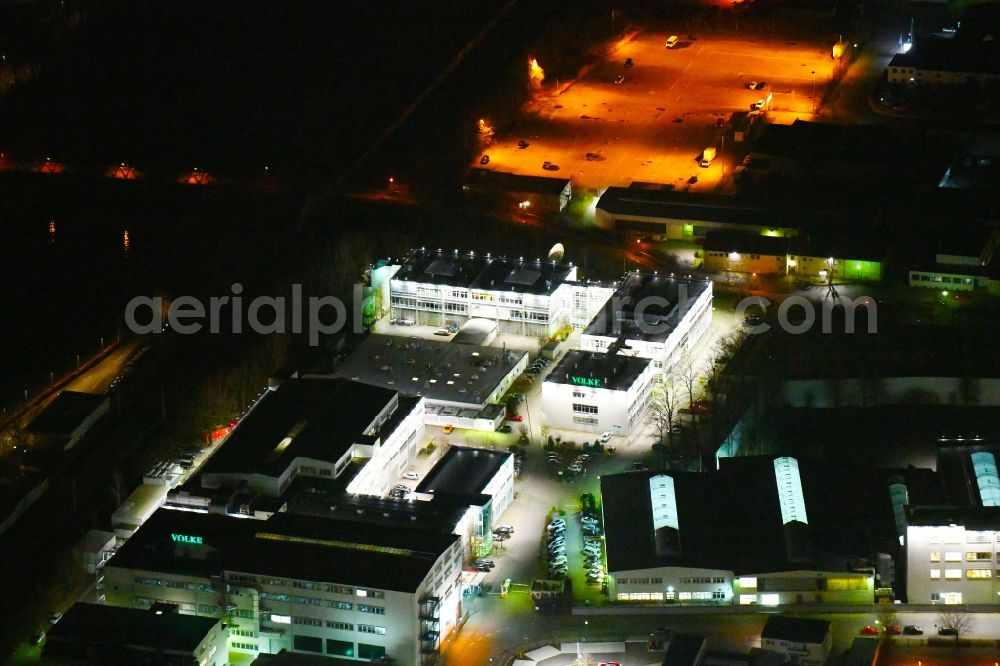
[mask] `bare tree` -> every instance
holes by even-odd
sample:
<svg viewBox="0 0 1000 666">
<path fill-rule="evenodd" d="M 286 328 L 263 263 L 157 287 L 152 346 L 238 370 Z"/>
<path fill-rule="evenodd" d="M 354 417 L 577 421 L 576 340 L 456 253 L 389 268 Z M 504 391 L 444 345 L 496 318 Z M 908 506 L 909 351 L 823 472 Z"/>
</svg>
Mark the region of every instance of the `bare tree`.
<svg viewBox="0 0 1000 666">
<path fill-rule="evenodd" d="M 972 615 L 963 609 L 956 609 L 943 611 L 938 614 L 938 625 L 940 629 L 947 629 L 953 634 L 957 643 L 960 636 L 971 631 L 974 621 Z"/>
<path fill-rule="evenodd" d="M 685 349 L 674 369 L 686 392 L 689 408 L 692 408 L 695 401 L 695 394 L 696 384 L 699 376 L 693 360 L 690 354 L 690 350 Z M 692 430 L 697 431 L 696 425 L 697 420 L 692 413 Z"/>
<path fill-rule="evenodd" d="M 648 410 L 647 417 L 652 425 L 658 429 L 660 442 L 665 444 L 669 433 L 673 426 L 678 404 L 678 394 L 674 374 L 667 372 L 663 378 L 663 382 L 653 389 Z"/>
</svg>

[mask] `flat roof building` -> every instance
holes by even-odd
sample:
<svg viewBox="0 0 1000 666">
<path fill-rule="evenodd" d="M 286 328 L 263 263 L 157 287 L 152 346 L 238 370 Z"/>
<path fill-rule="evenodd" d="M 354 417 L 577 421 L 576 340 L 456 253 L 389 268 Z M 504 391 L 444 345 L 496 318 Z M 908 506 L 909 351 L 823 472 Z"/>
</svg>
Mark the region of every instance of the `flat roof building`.
<svg viewBox="0 0 1000 666">
<path fill-rule="evenodd" d="M 280 513 L 263 522 L 195 512 L 160 510 L 120 548 L 104 569 L 107 604 L 131 608 L 147 608 L 157 603 L 177 604 L 182 614 L 231 619 L 229 650 L 248 654 L 292 652 L 370 660 L 387 654 L 401 663 L 421 664 L 437 652 L 440 641 L 456 624 L 460 606 L 461 538 L 453 534 L 431 532 L 400 526 L 390 529 L 353 521 Z"/>
<path fill-rule="evenodd" d="M 648 405 L 655 374 L 653 361 L 647 358 L 619 355 L 612 352 L 568 351 L 546 377 L 542 386 L 542 407 L 545 423 L 550 427 L 599 433 L 606 432 L 622 434 L 631 430 Z"/>
<path fill-rule="evenodd" d="M 335 368 L 335 376 L 357 382 L 420 397 L 424 403 L 424 423 L 443 425 L 450 422 L 453 426 L 493 431 L 505 414 L 500 399 L 527 366 L 528 354 L 523 351 L 397 336 L 372 334 L 366 337 L 352 354 Z"/>
<path fill-rule="evenodd" d="M 31 435 L 50 438 L 59 442 L 65 450 L 74 446 L 109 409 L 109 402 L 106 395 L 64 390 L 51 402 L 28 424 L 26 431 Z"/>
<path fill-rule="evenodd" d="M 419 248 L 413 250 L 401 264 L 392 268 L 393 276 L 389 282 L 391 315 L 394 320 L 441 327 L 455 324 L 460 326 L 475 317 L 496 322 L 500 333 L 534 337 L 551 336 L 563 326 L 583 327 L 614 290 L 605 285 L 577 280 L 577 267 L 570 263 L 456 250 L 450 251 Z"/>
<path fill-rule="evenodd" d="M 166 666 L 223 666 L 229 663 L 228 646 L 229 633 L 221 618 L 180 614 L 176 605 L 162 604 L 142 609 L 76 602 L 47 633 L 44 648 L 44 657 L 72 659 L 74 663 L 88 663 L 97 666 L 131 666 L 135 664 L 154 664 Z"/>
<path fill-rule="evenodd" d="M 296 378 L 287 380 L 268 390 L 239 422 L 219 449 L 200 470 L 193 485 L 210 489 L 245 487 L 269 497 L 279 497 L 297 476 L 340 478 L 345 472 L 358 470 L 347 486 L 348 492 L 381 494 L 387 491 L 391 480 L 416 457 L 417 432 L 423 427 L 423 398 L 402 395 L 395 390 L 337 378 Z"/>
<path fill-rule="evenodd" d="M 761 634 L 761 649 L 782 654 L 789 662 L 806 666 L 823 666 L 829 657 L 832 647 L 831 621 L 780 615 L 769 615 Z"/>
<path fill-rule="evenodd" d="M 621 356 L 636 356 L 653 360 L 656 370 L 670 369 L 679 358 L 682 352 L 695 344 L 711 324 L 713 284 L 709 281 L 669 275 L 655 275 L 632 273 L 627 276 L 613 295 L 590 322 L 581 335 L 580 348 L 586 351 L 601 352 L 616 349 Z"/>
</svg>

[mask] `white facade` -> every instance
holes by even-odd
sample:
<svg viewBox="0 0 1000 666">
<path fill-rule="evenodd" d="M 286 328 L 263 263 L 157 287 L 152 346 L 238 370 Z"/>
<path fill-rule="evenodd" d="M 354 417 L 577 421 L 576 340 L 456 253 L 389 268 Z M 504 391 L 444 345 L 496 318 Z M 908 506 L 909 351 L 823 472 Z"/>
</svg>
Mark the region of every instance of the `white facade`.
<svg viewBox="0 0 1000 666">
<path fill-rule="evenodd" d="M 997 542 L 1000 531 L 969 531 L 961 525 L 924 526 L 908 525 L 905 542 L 907 554 L 907 601 L 911 603 L 932 604 L 1000 604 L 1000 586 L 995 575 L 997 571 L 995 563 L 999 562 Z"/>
<path fill-rule="evenodd" d="M 713 294 L 711 281 L 701 293 L 690 303 L 681 320 L 665 338 L 653 337 L 649 339 L 635 338 L 626 338 L 627 349 L 623 349 L 618 353 L 652 359 L 657 370 L 669 370 L 679 359 L 682 352 L 696 343 L 702 336 L 711 324 Z M 617 337 L 611 333 L 598 335 L 584 333 L 581 337 L 580 348 L 586 351 L 605 352 L 615 341 Z"/>
<path fill-rule="evenodd" d="M 610 297 L 614 289 L 608 286 L 575 282 L 577 269 L 573 267 L 563 282 L 549 294 L 537 294 L 518 291 L 460 287 L 429 282 L 395 279 L 390 280 L 391 317 L 411 320 L 420 325 L 442 326 L 453 323 L 461 325 L 474 318 L 486 319 L 497 323 L 500 333 L 535 337 L 550 336 L 563 326 L 581 328 L 587 324 Z"/>
<path fill-rule="evenodd" d="M 701 603 L 730 604 L 733 599 L 733 572 L 724 570 L 692 567 L 666 566 L 637 570 L 608 572 L 609 598 L 621 602 L 676 603 Z"/>
<path fill-rule="evenodd" d="M 435 654 L 443 637 L 456 627 L 460 612 L 462 552 L 457 537 L 453 546 L 440 556 L 429 574 L 413 593 L 357 587 L 349 581 L 306 581 L 283 578 L 277 570 L 273 577 L 226 570 L 217 577 L 184 576 L 173 573 L 121 568 L 112 565 L 105 568 L 107 604 L 144 609 L 159 601 L 177 604 L 182 614 L 228 618 L 230 651 L 251 655 L 284 651 L 354 658 L 387 654 L 402 664 L 424 664 L 422 649 Z"/>
<path fill-rule="evenodd" d="M 554 428 L 600 433 L 608 431 L 616 434 L 629 432 L 641 416 L 649 402 L 655 372 L 653 363 L 649 362 L 626 390 L 618 390 L 601 387 L 599 379 L 597 385 L 579 385 L 571 383 L 562 383 L 546 380 L 542 387 L 542 407 L 545 424 Z"/>
<path fill-rule="evenodd" d="M 832 648 L 832 632 L 827 632 L 825 639 L 822 643 L 816 643 L 782 639 L 782 638 L 761 638 L 761 648 L 769 651 L 781 653 L 786 656 L 787 663 L 805 666 L 821 666 L 827 662 Z"/>
<path fill-rule="evenodd" d="M 347 486 L 347 493 L 361 494 L 382 495 L 389 491 L 393 479 L 397 479 L 416 458 L 417 454 L 418 435 L 424 426 L 425 400 L 421 399 L 396 428 L 390 432 L 384 441 L 380 441 L 370 448 L 369 460 Z"/>
<path fill-rule="evenodd" d="M 741 605 L 775 606 L 797 604 L 874 604 L 874 574 L 858 572 L 829 572 L 801 570 L 742 575 L 733 580 L 733 603 Z"/>
</svg>

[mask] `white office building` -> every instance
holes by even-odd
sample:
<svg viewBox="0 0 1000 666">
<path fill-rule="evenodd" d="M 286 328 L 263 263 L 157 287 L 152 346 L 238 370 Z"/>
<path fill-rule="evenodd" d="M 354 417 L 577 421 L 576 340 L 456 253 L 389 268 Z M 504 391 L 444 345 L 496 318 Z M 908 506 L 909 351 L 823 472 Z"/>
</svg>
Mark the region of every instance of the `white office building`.
<svg viewBox="0 0 1000 666">
<path fill-rule="evenodd" d="M 548 427 L 597 433 L 606 432 L 621 434 L 628 433 L 641 418 L 649 401 L 654 377 L 653 361 L 644 358 L 583 351 L 569 351 L 545 378 L 542 388 L 542 408 L 545 423 Z"/>
<path fill-rule="evenodd" d="M 389 282 L 391 315 L 392 319 L 432 326 L 462 325 L 470 319 L 481 318 L 496 322 L 500 333 L 537 337 L 551 336 L 564 326 L 582 327 L 590 321 L 614 290 L 608 285 L 578 281 L 576 266 L 556 262 L 462 251 L 431 251 L 421 248 L 415 250 L 399 265 L 389 266 L 394 274 Z"/>
<path fill-rule="evenodd" d="M 224 619 L 229 628 L 229 651 L 250 655 L 289 652 L 369 661 L 386 655 L 401 664 L 426 664 L 436 658 L 443 637 L 455 628 L 461 612 L 462 544 L 454 534 L 435 534 L 401 527 L 391 528 L 279 512 L 265 522 L 181 511 L 160 510 L 114 555 L 104 570 L 107 604 L 131 608 L 147 608 L 161 601 L 179 606 L 179 613 Z"/>
<path fill-rule="evenodd" d="M 909 603 L 932 604 L 1000 604 L 1000 587 L 996 575 L 1000 554 L 998 543 L 1000 536 L 1000 505 L 974 507 L 912 507 L 907 512 L 906 548 L 907 558 L 907 599 Z"/>
<path fill-rule="evenodd" d="M 634 273 L 630 274 L 582 333 L 580 347 L 585 351 L 604 352 L 611 348 L 619 348 L 619 354 L 636 356 L 653 360 L 656 370 L 669 370 L 677 361 L 684 350 L 693 346 L 710 326 L 712 315 L 712 282 L 695 279 Z"/>
</svg>

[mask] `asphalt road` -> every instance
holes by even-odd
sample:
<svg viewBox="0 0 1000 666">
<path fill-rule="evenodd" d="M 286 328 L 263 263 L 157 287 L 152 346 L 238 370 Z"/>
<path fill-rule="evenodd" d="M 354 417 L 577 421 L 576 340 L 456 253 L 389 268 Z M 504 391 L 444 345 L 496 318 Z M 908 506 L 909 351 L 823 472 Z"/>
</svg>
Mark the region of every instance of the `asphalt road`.
<svg viewBox="0 0 1000 666">
<path fill-rule="evenodd" d="M 734 150 L 733 145 L 723 146 L 723 130 L 715 126 L 718 118 L 728 122 L 731 112 L 748 110 L 750 104 L 772 92 L 771 116 L 781 122 L 812 118 L 814 105 L 822 95 L 833 72 L 832 45 L 760 40 L 736 40 L 704 37 L 683 38 L 674 49 L 665 49 L 665 34 L 647 33 L 619 46 L 612 59 L 593 68 L 584 78 L 554 94 L 540 93 L 527 109 L 513 133 L 495 140 L 486 152 L 491 156 L 488 168 L 521 174 L 572 177 L 575 187 L 588 189 L 648 182 L 686 187 L 690 176 L 698 176 L 693 191 L 727 191 L 732 185 L 725 177 L 743 157 L 737 147 L 732 158 L 721 154 L 709 168 L 700 168 L 695 160 L 707 146 Z M 749 81 L 766 81 L 769 87 L 763 93 L 745 88 Z M 542 170 L 544 161 L 559 165 L 559 171 Z M 633 59 L 634 67 L 626 69 L 622 64 L 627 56 Z M 587 151 L 601 155 L 595 160 L 586 160 Z M 516 143 L 523 139 L 531 145 L 519 150 Z M 614 83 L 619 74 L 625 81 Z"/>
</svg>

